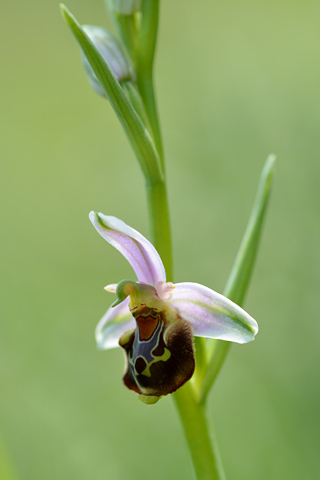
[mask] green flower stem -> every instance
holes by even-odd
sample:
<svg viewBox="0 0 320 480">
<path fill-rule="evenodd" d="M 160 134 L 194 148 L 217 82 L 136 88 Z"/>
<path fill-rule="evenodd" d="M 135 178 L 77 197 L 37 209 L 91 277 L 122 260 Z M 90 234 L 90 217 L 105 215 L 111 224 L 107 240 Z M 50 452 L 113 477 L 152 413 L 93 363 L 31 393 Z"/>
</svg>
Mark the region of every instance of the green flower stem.
<svg viewBox="0 0 320 480">
<path fill-rule="evenodd" d="M 205 405 L 198 402 L 195 387 L 193 382 L 189 382 L 173 394 L 173 395 L 186 437 L 196 477 L 199 480 L 225 480 L 216 446 L 211 439 Z M 163 173 L 165 169 L 162 143 L 153 84 L 152 72 L 158 22 L 159 0 L 145 0 L 143 4 L 142 19 L 139 34 L 136 67 L 138 87 L 142 98 L 152 127 L 155 143 L 159 156 Z M 150 226 L 152 242 L 158 251 L 164 263 L 167 274 L 167 281 L 173 281 L 172 270 L 171 237 L 167 196 L 165 179 L 157 182 L 147 183 L 147 190 L 149 209 Z M 197 339 L 197 362 L 200 366 L 205 363 L 205 351 L 203 339 Z"/>
<path fill-rule="evenodd" d="M 193 383 L 189 382 L 173 394 L 174 399 L 182 423 L 190 453 L 196 477 L 199 480 L 224 480 L 224 476 L 218 454 L 214 452 L 212 442 L 210 437 L 208 421 L 206 413 L 206 406 L 198 402 Z M 151 237 L 155 246 L 162 258 L 166 269 L 168 281 L 172 281 L 171 235 L 170 234 L 169 215 L 165 182 L 157 182 L 159 183 L 147 185 L 148 200 L 149 208 Z"/>
<path fill-rule="evenodd" d="M 197 480 L 224 480 L 224 476 L 216 447 L 212 442 L 206 412 L 206 406 L 198 401 L 198 396 L 192 382 L 189 382 L 173 394 L 176 406 L 179 413 L 189 448 Z M 163 260 L 167 274 L 167 281 L 172 281 L 172 269 L 171 240 L 168 205 L 167 199 L 166 186 L 165 181 L 147 184 L 147 188 L 150 223 L 151 239 Z"/>
<path fill-rule="evenodd" d="M 167 277 L 167 281 L 172 281 L 173 276 L 172 261 L 171 233 L 169 217 L 169 211 L 166 184 L 164 180 L 157 181 L 159 182 L 146 183 L 147 196 L 149 211 L 149 221 L 151 237 L 151 241 L 159 253 L 163 261 L 166 271 Z"/>
<path fill-rule="evenodd" d="M 156 45 L 159 19 L 159 0 L 144 0 L 142 7 L 141 23 L 138 36 L 137 53 L 135 63 L 135 68 L 137 76 L 137 84 L 146 107 L 147 112 L 152 129 L 156 147 L 159 155 L 163 171 L 164 171 L 164 166 L 163 147 L 159 121 L 154 90 L 153 75 L 153 71 L 154 57 Z"/>
<path fill-rule="evenodd" d="M 136 14 L 130 15 L 119 15 L 115 14 L 116 18 L 115 24 L 118 32 L 125 46 L 129 56 L 133 64 L 135 63 L 136 48 L 137 38 L 137 30 Z"/>
<path fill-rule="evenodd" d="M 260 239 L 267 206 L 270 195 L 276 157 L 270 154 L 263 169 L 261 176 L 257 194 L 249 221 L 229 278 L 224 291 L 224 295 L 239 305 L 242 305 L 251 279 Z M 204 374 L 202 380 L 199 393 L 200 402 L 205 402 L 208 394 L 223 364 L 231 345 L 228 341 L 214 340 L 210 342 L 209 353 L 209 361 L 206 369 L 201 370 Z"/>
<path fill-rule="evenodd" d="M 225 478 L 217 448 L 213 449 L 213 442 L 210 436 L 209 429 L 209 424 L 205 405 L 198 403 L 192 384 L 189 382 L 173 394 L 176 406 L 179 412 L 186 438 L 190 451 L 195 474 L 198 480 L 223 480 Z M 210 430 L 212 433 L 212 428 Z"/>
<path fill-rule="evenodd" d="M 157 108 L 155 96 L 153 83 L 152 72 L 147 76 L 138 80 L 138 86 L 142 97 L 145 103 L 148 116 L 152 128 L 154 141 L 159 155 L 161 167 L 163 172 L 165 171 L 164 155 L 163 148 L 160 126 L 158 118 Z"/>
<path fill-rule="evenodd" d="M 137 38 L 139 22 L 139 14 L 135 13 L 129 14 L 124 15 L 119 13 L 114 10 L 114 0 L 105 0 L 105 4 L 109 15 L 116 29 L 118 34 L 122 41 L 133 64 L 135 63 L 135 57 L 137 46 Z"/>
<path fill-rule="evenodd" d="M 206 412 L 206 406 L 198 401 L 198 397 L 193 383 L 189 382 L 173 394 L 175 402 L 183 427 L 190 452 L 195 473 L 197 480 L 223 480 L 225 479 L 217 449 L 210 436 L 210 429 Z M 163 261 L 167 272 L 167 281 L 173 281 L 172 272 L 171 237 L 166 186 L 165 180 L 147 184 L 147 189 L 150 223 L 151 238 Z M 205 360 L 205 352 L 203 343 L 203 339 L 197 339 L 197 361 L 202 365 Z"/>
</svg>

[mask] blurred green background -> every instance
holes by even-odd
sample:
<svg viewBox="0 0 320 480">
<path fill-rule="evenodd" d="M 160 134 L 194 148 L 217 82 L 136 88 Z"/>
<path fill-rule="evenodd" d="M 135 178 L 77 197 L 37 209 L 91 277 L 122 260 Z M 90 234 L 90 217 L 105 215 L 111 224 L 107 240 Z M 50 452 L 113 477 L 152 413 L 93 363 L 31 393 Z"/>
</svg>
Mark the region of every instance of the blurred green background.
<svg viewBox="0 0 320 480">
<path fill-rule="evenodd" d="M 228 479 L 319 479 L 320 401 L 319 368 L 319 223 L 320 133 L 319 1 L 256 1 L 162 0 L 156 79 L 167 161 L 173 233 L 176 281 L 196 281 L 222 292 L 250 212 L 264 160 L 271 151 L 278 155 L 276 178 L 259 255 L 245 307 L 259 322 L 260 332 L 254 343 L 233 348 L 208 402 Z M 149 408 L 122 386 L 123 358 L 121 351 L 97 352 L 93 335 L 96 324 L 113 299 L 102 287 L 133 275 L 125 260 L 102 240 L 89 223 L 88 212 L 92 209 L 117 216 L 147 235 L 148 227 L 142 174 L 109 104 L 90 90 L 80 62 L 79 48 L 61 17 L 56 0 L 3 0 L 1 18 L 1 92 L 0 129 L 1 177 L 0 427 L 2 468 L 11 464 L 17 479 L 31 480 L 119 480 L 193 479 L 181 427 L 171 397 Z M 68 0 L 67 5 L 81 23 L 109 26 L 102 0 Z"/>
</svg>

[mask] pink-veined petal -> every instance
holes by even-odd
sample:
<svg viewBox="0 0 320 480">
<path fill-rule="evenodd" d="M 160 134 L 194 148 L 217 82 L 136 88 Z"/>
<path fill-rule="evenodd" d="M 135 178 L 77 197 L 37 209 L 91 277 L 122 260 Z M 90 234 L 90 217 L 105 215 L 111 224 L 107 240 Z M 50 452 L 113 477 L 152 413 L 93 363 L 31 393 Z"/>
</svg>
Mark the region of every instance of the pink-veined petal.
<svg viewBox="0 0 320 480">
<path fill-rule="evenodd" d="M 139 281 L 145 283 L 156 286 L 158 282 L 165 282 L 166 276 L 163 264 L 158 253 L 152 244 L 136 230 L 126 224 L 121 220 L 115 217 L 104 215 L 101 213 L 90 212 L 89 217 L 92 223 L 98 232 L 106 241 L 119 250 L 128 261 L 134 270 Z"/>
<path fill-rule="evenodd" d="M 114 307 L 110 307 L 101 319 L 96 328 L 95 333 L 96 342 L 99 349 L 111 349 L 119 346 L 119 338 L 125 331 L 135 327 L 136 325 L 135 320 L 130 312 L 128 305 L 130 299 L 127 299 L 120 304 Z"/>
<path fill-rule="evenodd" d="M 207 337 L 230 341 L 238 343 L 245 343 L 253 340 L 258 330 L 258 326 L 255 320 L 240 307 L 233 302 L 222 295 L 202 285 L 195 283 L 178 283 L 172 292 L 171 299 L 167 301 L 170 306 L 176 308 L 183 319 L 189 321 L 193 327 L 195 336 Z"/>
</svg>

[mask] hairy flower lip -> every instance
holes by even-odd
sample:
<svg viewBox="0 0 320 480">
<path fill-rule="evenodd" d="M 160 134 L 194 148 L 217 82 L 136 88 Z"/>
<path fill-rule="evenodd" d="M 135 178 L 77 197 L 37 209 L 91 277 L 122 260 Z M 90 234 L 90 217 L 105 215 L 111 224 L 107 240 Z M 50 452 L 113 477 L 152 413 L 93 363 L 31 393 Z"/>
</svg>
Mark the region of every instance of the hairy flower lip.
<svg viewBox="0 0 320 480">
<path fill-rule="evenodd" d="M 138 315 L 147 307 L 146 304 L 142 304 L 139 306 L 137 306 L 131 310 L 132 315 Z M 154 309 L 153 309 L 151 310 L 156 310 Z"/>
</svg>

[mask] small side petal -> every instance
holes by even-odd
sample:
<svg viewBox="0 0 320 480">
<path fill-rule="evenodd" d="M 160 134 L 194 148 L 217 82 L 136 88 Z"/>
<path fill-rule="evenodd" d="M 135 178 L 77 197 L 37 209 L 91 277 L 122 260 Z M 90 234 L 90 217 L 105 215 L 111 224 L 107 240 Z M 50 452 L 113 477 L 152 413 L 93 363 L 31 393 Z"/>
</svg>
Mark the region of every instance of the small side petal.
<svg viewBox="0 0 320 480">
<path fill-rule="evenodd" d="M 130 299 L 126 299 L 125 301 L 113 308 L 109 308 L 98 324 L 95 331 L 95 336 L 97 343 L 98 349 L 111 349 L 119 346 L 119 338 L 125 331 L 135 327 L 135 320 L 131 314 L 128 305 Z"/>
<path fill-rule="evenodd" d="M 172 307 L 177 309 L 182 318 L 190 322 L 193 328 L 195 336 L 199 336 L 213 338 L 240 343 L 245 343 L 253 340 L 258 330 L 258 326 L 255 320 L 240 307 L 222 295 L 202 285 L 194 283 L 177 283 L 170 299 L 167 303 Z"/>
<path fill-rule="evenodd" d="M 160 257 L 153 245 L 144 237 L 138 232 L 118 218 L 104 215 L 101 213 L 90 212 L 89 217 L 92 223 L 98 232 L 104 239 L 118 250 L 128 260 L 135 272 L 139 281 L 145 283 L 156 286 L 158 282 L 165 282 L 166 278 L 164 267 Z"/>
</svg>

